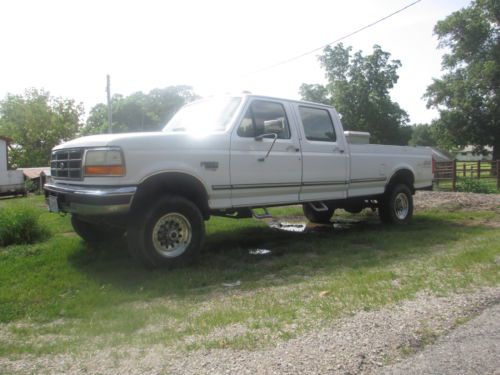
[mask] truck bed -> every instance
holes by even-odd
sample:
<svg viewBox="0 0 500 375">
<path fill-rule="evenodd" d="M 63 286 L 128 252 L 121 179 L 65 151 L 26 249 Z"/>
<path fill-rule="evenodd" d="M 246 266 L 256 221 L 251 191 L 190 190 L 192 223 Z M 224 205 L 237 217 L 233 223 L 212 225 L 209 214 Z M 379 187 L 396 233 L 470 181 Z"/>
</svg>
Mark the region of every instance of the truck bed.
<svg viewBox="0 0 500 375">
<path fill-rule="evenodd" d="M 414 185 L 415 189 L 428 187 L 429 183 L 432 179 L 432 172 L 430 168 L 423 168 L 430 163 L 431 157 L 431 153 L 429 149 L 404 146 L 397 146 L 373 144 L 350 144 L 350 181 L 349 196 L 353 196 L 374 195 L 383 193 L 385 186 L 382 182 L 384 182 L 398 170 L 406 168 L 412 171 L 415 177 L 415 181 Z"/>
</svg>

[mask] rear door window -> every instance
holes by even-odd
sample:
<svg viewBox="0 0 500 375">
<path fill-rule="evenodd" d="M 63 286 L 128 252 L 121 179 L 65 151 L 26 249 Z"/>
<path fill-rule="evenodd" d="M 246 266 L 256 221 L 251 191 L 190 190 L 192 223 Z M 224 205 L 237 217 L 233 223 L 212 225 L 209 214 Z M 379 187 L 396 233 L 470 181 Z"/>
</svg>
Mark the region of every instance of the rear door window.
<svg viewBox="0 0 500 375">
<path fill-rule="evenodd" d="M 334 126 L 329 111 L 325 109 L 302 106 L 299 106 L 299 111 L 305 134 L 307 140 L 327 142 L 335 142 L 337 139 Z"/>
</svg>

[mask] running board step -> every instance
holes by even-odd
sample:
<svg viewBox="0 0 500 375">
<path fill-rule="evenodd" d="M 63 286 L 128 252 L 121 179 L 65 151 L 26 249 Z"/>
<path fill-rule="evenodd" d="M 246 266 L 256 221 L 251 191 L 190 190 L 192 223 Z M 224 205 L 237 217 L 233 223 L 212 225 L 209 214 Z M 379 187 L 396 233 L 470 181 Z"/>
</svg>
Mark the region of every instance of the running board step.
<svg viewBox="0 0 500 375">
<path fill-rule="evenodd" d="M 321 201 L 319 202 L 309 202 L 310 207 L 314 210 L 318 212 L 324 212 L 329 210 L 329 209 L 325 204 L 325 203 Z"/>
<path fill-rule="evenodd" d="M 212 215 L 217 216 L 234 219 L 252 218 L 253 216 L 252 212 L 250 209 L 246 208 L 240 208 L 242 209 L 230 210 L 216 211 L 212 212 Z"/>
<path fill-rule="evenodd" d="M 272 215 L 268 212 L 267 208 L 263 207 L 261 208 L 251 208 L 251 211 L 253 215 L 256 219 L 261 219 L 272 218 Z M 258 213 L 254 210 L 263 210 L 263 213 Z"/>
</svg>

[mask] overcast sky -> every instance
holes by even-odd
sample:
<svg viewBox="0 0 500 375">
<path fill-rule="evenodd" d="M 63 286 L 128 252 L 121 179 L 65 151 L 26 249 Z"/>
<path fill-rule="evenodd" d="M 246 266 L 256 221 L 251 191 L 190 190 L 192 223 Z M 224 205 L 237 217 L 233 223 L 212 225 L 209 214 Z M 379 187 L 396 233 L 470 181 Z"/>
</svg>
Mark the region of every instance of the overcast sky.
<svg viewBox="0 0 500 375">
<path fill-rule="evenodd" d="M 247 89 L 253 93 L 299 99 L 298 90 L 301 83 L 324 83 L 324 74 L 319 65 L 316 53 L 284 65 L 256 73 L 261 69 L 321 46 L 409 4 L 412 0 L 347 0 L 343 1 L 313 0 L 289 1 L 255 0 L 248 1 L 190 0 L 177 1 L 129 0 L 105 1 L 81 0 L 63 1 L 43 0 L 8 0 L 0 2 L 0 99 L 8 93 L 21 93 L 28 87 L 44 88 L 56 96 L 70 97 L 83 102 L 87 113 L 94 104 L 105 101 L 106 73 L 111 75 L 113 92 L 123 94 L 180 84 L 192 85 L 197 93 L 203 96 L 227 92 L 237 93 Z M 423 0 L 414 6 L 371 28 L 345 40 L 344 44 L 370 54 L 373 44 L 379 44 L 404 66 L 399 70 L 400 79 L 391 96 L 408 112 L 412 123 L 429 122 L 437 113 L 426 109 L 422 96 L 434 77 L 439 77 L 442 51 L 437 49 L 437 40 L 432 31 L 437 21 L 470 3 L 466 0 Z"/>
</svg>

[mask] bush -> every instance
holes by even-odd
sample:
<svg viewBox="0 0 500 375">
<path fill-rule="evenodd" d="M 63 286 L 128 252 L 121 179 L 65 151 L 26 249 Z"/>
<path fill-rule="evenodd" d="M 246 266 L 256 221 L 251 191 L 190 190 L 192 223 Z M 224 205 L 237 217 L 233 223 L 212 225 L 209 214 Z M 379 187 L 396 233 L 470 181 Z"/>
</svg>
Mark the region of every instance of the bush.
<svg viewBox="0 0 500 375">
<path fill-rule="evenodd" d="M 33 243 L 48 237 L 49 231 L 47 227 L 41 223 L 39 219 L 40 213 L 36 208 L 23 202 L 23 204 L 18 204 L 10 205 L 7 207 L 0 207 L 0 247 L 2 247 L 14 244 L 26 244 Z"/>
<path fill-rule="evenodd" d="M 27 179 L 25 182 L 25 188 L 26 192 L 36 192 L 34 191 L 38 190 L 36 185 L 31 179 Z"/>
<path fill-rule="evenodd" d="M 483 193 L 488 194 L 496 192 L 483 181 L 479 179 L 475 179 L 470 177 L 462 177 L 457 182 L 456 190 L 460 192 Z"/>
</svg>

